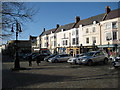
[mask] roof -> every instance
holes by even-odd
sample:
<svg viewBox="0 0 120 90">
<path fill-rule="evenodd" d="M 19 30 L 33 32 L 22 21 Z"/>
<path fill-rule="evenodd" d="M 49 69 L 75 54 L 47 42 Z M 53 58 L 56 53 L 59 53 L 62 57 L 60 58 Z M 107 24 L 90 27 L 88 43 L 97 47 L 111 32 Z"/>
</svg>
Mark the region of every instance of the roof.
<svg viewBox="0 0 120 90">
<path fill-rule="evenodd" d="M 110 12 L 108 14 L 104 20 L 112 19 L 115 18 L 120 17 L 120 8 L 119 8 L 115 10 L 113 10 Z"/>
<path fill-rule="evenodd" d="M 51 31 L 54 33 L 56 29 L 56 28 L 52 29 L 46 31 L 41 34 L 41 36 L 46 35 L 52 34 L 51 33 Z"/>
<path fill-rule="evenodd" d="M 71 29 L 72 29 L 75 24 L 76 23 L 69 23 L 71 24 L 67 24 L 59 27 L 55 32 L 56 33 L 60 32 L 62 28 L 63 29 L 66 30 L 64 31 Z"/>
<path fill-rule="evenodd" d="M 78 28 L 80 24 L 81 25 L 89 25 L 93 23 L 93 21 L 97 21 L 98 22 L 102 21 L 103 17 L 104 17 L 105 13 L 104 14 L 100 14 L 86 19 L 81 20 L 76 24 L 75 28 Z"/>
<path fill-rule="evenodd" d="M 118 9 L 110 11 L 108 14 L 105 13 L 90 17 L 86 19 L 81 20 L 77 23 L 73 22 L 75 23 L 64 24 L 66 25 L 58 26 L 60 27 L 56 29 L 56 28 L 48 30 L 44 32 L 42 32 L 42 34 L 40 36 L 51 34 L 51 31 L 57 33 L 61 31 L 61 29 L 62 29 L 66 30 L 64 31 L 69 30 L 75 27 L 76 28 L 78 28 L 80 24 L 81 25 L 85 25 L 83 26 L 93 24 L 93 21 L 99 22 L 105 20 L 111 19 L 115 18 L 120 17 L 120 13 L 119 15 L 120 11 L 120 8 L 118 8 Z"/>
</svg>

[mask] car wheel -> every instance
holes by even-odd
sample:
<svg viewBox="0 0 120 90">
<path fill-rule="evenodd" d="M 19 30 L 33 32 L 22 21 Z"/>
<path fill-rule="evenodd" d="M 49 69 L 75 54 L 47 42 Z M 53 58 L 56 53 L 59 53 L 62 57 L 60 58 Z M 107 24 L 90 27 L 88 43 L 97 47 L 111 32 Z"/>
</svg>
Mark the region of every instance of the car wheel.
<svg viewBox="0 0 120 90">
<path fill-rule="evenodd" d="M 88 66 L 92 66 L 93 65 L 93 61 L 91 60 L 90 59 L 87 63 Z"/>
<path fill-rule="evenodd" d="M 56 59 L 53 61 L 56 63 L 59 61 Z"/>
<path fill-rule="evenodd" d="M 77 64 L 75 60 L 74 63 L 75 64 Z"/>
<path fill-rule="evenodd" d="M 104 60 L 104 64 L 108 64 L 108 59 L 106 57 Z"/>
</svg>

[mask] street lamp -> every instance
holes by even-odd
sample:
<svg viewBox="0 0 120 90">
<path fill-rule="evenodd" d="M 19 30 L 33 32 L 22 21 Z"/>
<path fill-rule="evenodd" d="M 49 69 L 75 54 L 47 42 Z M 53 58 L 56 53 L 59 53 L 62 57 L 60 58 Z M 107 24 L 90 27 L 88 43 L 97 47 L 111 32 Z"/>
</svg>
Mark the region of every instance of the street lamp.
<svg viewBox="0 0 120 90">
<path fill-rule="evenodd" d="M 93 51 L 95 51 L 96 50 L 95 45 L 95 39 L 93 42 Z"/>
<path fill-rule="evenodd" d="M 16 43 L 15 47 L 16 55 L 14 63 L 14 70 L 19 70 L 20 69 L 20 65 L 18 55 L 18 33 L 23 31 L 21 29 L 20 23 L 18 23 L 17 19 L 16 22 L 12 24 L 12 28 L 11 32 L 14 32 L 14 24 L 16 26 L 15 35 L 16 33 L 16 38 L 15 45 Z"/>
<path fill-rule="evenodd" d="M 82 44 L 80 44 L 80 53 L 84 53 L 82 52 L 83 48 L 82 50 Z"/>
</svg>

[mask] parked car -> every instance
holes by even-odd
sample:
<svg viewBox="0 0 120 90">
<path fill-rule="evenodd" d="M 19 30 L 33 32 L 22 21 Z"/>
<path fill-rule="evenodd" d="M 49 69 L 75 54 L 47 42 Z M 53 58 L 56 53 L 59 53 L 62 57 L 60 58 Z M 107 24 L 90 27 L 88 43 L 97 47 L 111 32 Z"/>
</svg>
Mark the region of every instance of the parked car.
<svg viewBox="0 0 120 90">
<path fill-rule="evenodd" d="M 44 61 L 44 58 L 48 56 L 50 54 L 46 54 L 42 53 L 44 54 L 38 54 L 32 57 L 32 60 L 35 61 Z"/>
<path fill-rule="evenodd" d="M 116 68 L 120 67 L 120 55 L 118 56 L 113 58 L 112 61 L 112 65 Z"/>
<path fill-rule="evenodd" d="M 57 55 L 58 54 L 53 54 L 51 55 L 50 55 L 44 58 L 44 61 L 48 62 L 48 59 L 53 57 Z"/>
<path fill-rule="evenodd" d="M 107 64 L 108 62 L 108 58 L 104 52 L 100 51 L 92 51 L 87 53 L 76 61 L 78 62 L 76 63 L 81 64 L 86 64 L 90 66 L 94 64 L 93 63 L 97 62 L 101 62 L 101 61 L 105 63 L 103 64 Z"/>
<path fill-rule="evenodd" d="M 32 61 L 34 57 L 40 53 L 32 53 L 30 54 L 29 54 L 25 57 L 23 58 L 26 60 L 32 59 Z"/>
<path fill-rule="evenodd" d="M 68 59 L 72 57 L 71 55 L 67 54 L 61 54 L 57 55 L 53 57 L 48 59 L 48 61 L 53 63 L 54 62 L 67 62 Z"/>
<path fill-rule="evenodd" d="M 69 59 L 68 60 L 67 62 L 71 64 L 77 64 L 76 60 L 77 62 L 77 58 L 78 59 L 82 56 L 84 56 L 84 54 L 76 54 L 75 57 L 73 57 Z"/>
</svg>

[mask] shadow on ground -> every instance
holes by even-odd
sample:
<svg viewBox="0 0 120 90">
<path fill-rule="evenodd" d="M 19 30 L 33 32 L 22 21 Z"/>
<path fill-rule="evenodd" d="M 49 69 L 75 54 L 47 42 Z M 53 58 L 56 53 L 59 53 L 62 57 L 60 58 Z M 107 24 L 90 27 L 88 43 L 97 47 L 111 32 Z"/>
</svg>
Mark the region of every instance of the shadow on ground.
<svg viewBox="0 0 120 90">
<path fill-rule="evenodd" d="M 58 82 L 62 81 L 67 78 L 72 78 L 70 76 L 66 76 L 52 75 L 38 74 L 26 73 L 16 72 L 12 72 L 9 70 L 4 70 L 3 73 L 2 82 L 2 86 L 3 90 L 5 88 L 14 88 L 21 87 L 25 87 L 30 85 L 39 84 L 50 82 Z"/>
</svg>

